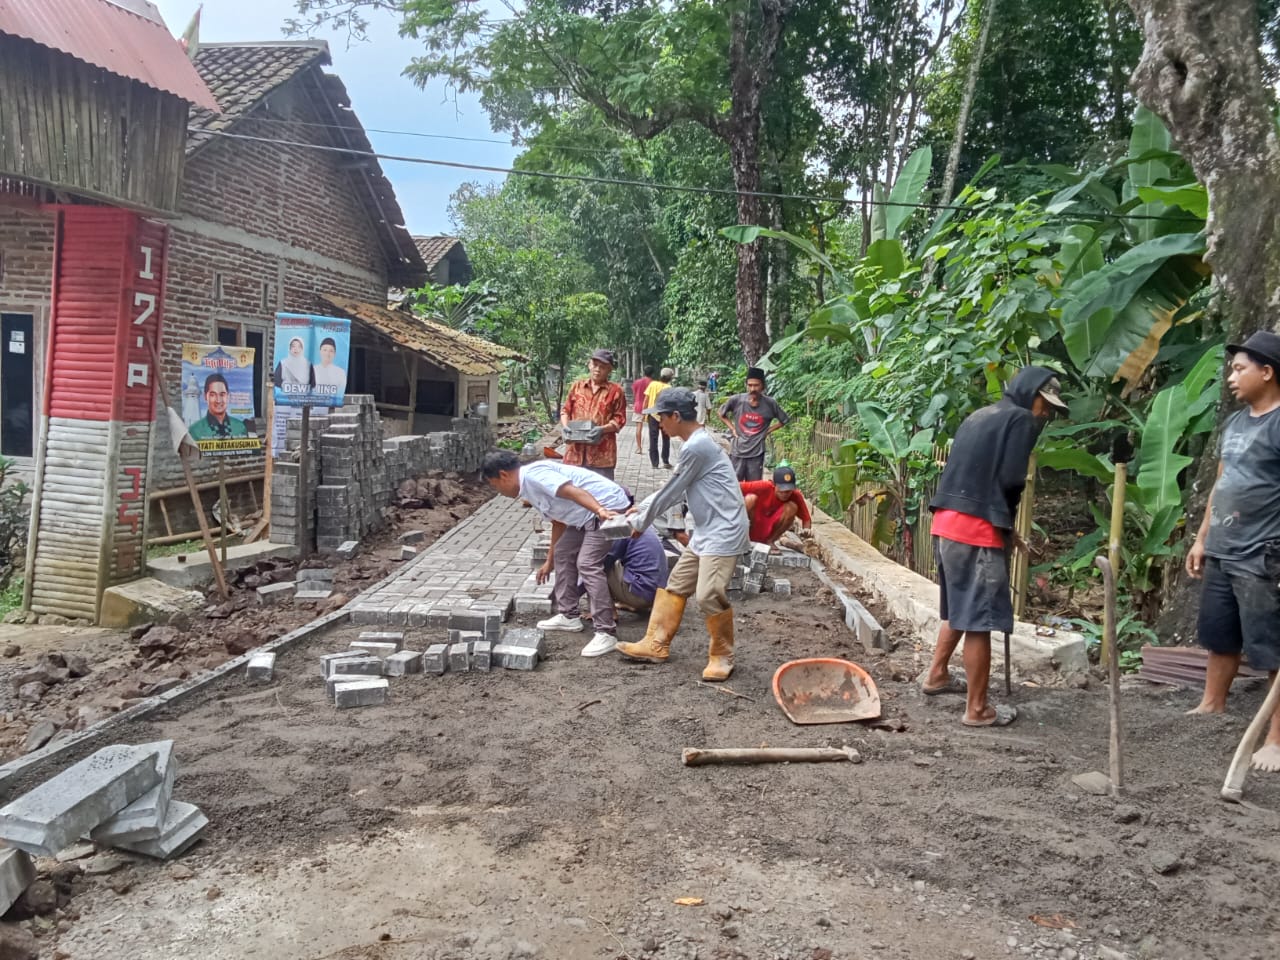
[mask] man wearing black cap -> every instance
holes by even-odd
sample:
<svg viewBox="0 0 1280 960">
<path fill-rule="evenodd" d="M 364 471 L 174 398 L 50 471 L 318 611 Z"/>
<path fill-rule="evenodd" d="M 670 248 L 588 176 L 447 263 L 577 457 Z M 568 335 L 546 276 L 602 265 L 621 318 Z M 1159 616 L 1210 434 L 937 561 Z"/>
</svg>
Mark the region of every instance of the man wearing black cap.
<svg viewBox="0 0 1280 960">
<path fill-rule="evenodd" d="M 728 397 L 717 413 L 733 435 L 730 451 L 730 455 L 738 481 L 758 481 L 762 479 L 766 436 L 786 425 L 789 419 L 779 404 L 765 393 L 765 373 L 760 367 L 748 367 L 745 392 Z"/>
<path fill-rule="evenodd" d="M 1017 717 L 1012 705 L 990 706 L 987 699 L 991 656 L 990 636 L 993 631 L 1012 632 L 1014 622 L 1010 591 L 1009 561 L 1015 542 L 1014 521 L 1025 483 L 1029 459 L 1043 427 L 1054 412 L 1067 412 L 1055 372 L 1045 367 L 1031 366 L 1020 369 L 1005 387 L 1003 399 L 968 416 L 959 426 L 935 496 L 928 507 L 933 513 L 932 535 L 941 596 L 940 613 L 941 625 L 931 665 L 921 684 L 925 696 L 964 692 L 968 698 L 962 724 L 969 726 L 1005 726 Z M 965 678 L 951 676 L 948 662 L 963 638 Z"/>
<path fill-rule="evenodd" d="M 782 463 L 773 471 L 773 481 L 746 481 L 739 484 L 750 520 L 750 539 L 774 547 L 784 534 L 791 530 L 797 518 L 802 522 L 802 536 L 807 536 L 812 526 L 811 515 L 802 493 L 798 488 L 794 470 L 789 464 Z"/>
<path fill-rule="evenodd" d="M 617 435 L 626 423 L 626 405 L 624 393 L 620 385 L 609 381 L 614 364 L 614 354 L 606 348 L 594 351 L 588 363 L 590 377 L 573 383 L 561 411 L 561 428 L 567 428 L 571 420 L 590 420 L 594 425 L 594 442 L 567 442 L 563 461 L 567 464 L 584 467 L 613 481 L 617 460 Z"/>
<path fill-rule="evenodd" d="M 1191 714 L 1225 713 L 1227 695 L 1243 655 L 1254 668 L 1268 671 L 1274 684 L 1280 667 L 1280 334 L 1259 331 L 1240 344 L 1226 347 L 1231 358 L 1228 385 L 1236 399 L 1247 406 L 1230 417 L 1223 428 L 1218 473 L 1202 522 L 1185 563 L 1189 575 L 1204 579 L 1198 627 L 1199 643 L 1210 651 L 1202 700 Z M 1280 713 L 1274 713 L 1264 745 L 1251 757 L 1254 769 L 1280 772 Z"/>
<path fill-rule="evenodd" d="M 618 644 L 617 649 L 625 658 L 658 664 L 667 661 L 671 642 L 679 628 L 688 598 L 695 593 L 710 636 L 708 663 L 702 674 L 704 681 L 727 680 L 733 669 L 734 631 L 732 610 L 726 593 L 740 555 L 749 548 L 748 523 L 744 502 L 728 457 L 697 419 L 696 403 L 690 389 L 679 387 L 665 388 L 645 412 L 657 418 L 664 435 L 683 440 L 682 451 L 670 481 L 636 508 L 631 525 L 640 533 L 684 498 L 695 525 L 687 548 L 670 572 L 665 589 L 657 590 L 646 632 L 641 642 Z"/>
</svg>

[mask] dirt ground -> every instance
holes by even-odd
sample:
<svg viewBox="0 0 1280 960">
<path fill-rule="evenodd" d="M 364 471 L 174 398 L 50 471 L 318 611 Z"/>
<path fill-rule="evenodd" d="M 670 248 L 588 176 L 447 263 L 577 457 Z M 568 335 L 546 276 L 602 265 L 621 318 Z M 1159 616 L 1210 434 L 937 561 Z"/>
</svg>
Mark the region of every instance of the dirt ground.
<svg viewBox="0 0 1280 960">
<path fill-rule="evenodd" d="M 583 636 L 552 634 L 550 656 L 534 671 L 398 679 L 389 706 L 337 712 L 326 700 L 315 657 L 344 647 L 358 630 L 341 628 L 281 655 L 272 687 L 256 688 L 229 677 L 177 709 L 115 732 L 119 742 L 174 738 L 181 767 L 175 795 L 202 807 L 213 822 L 204 841 L 175 864 L 136 863 L 108 876 L 74 878 L 74 897 L 56 918 L 38 921 L 51 955 L 62 958 L 272 958 L 276 960 L 451 958 L 720 958 L 816 960 L 1109 957 L 1262 959 L 1279 948 L 1280 778 L 1254 775 L 1247 793 L 1258 808 L 1225 805 L 1216 798 L 1226 763 L 1262 690 L 1241 691 L 1231 717 L 1196 721 L 1181 716 L 1194 694 L 1133 683 L 1125 688 L 1130 794 L 1120 801 L 1080 794 L 1069 778 L 1106 765 L 1106 699 L 1100 683 L 1081 690 L 1044 679 L 1014 689 L 1021 718 L 1005 731 L 961 728 L 957 698 L 924 699 L 912 685 L 923 656 L 909 635 L 890 658 L 857 649 L 825 587 L 802 571 L 791 598 L 752 597 L 738 604 L 739 667 L 727 686 L 749 700 L 698 684 L 707 637 L 691 611 L 665 666 L 579 658 Z M 769 694 L 772 671 L 788 658 L 819 654 L 849 657 L 871 669 L 897 732 L 852 726 L 792 727 Z M 864 763 L 684 768 L 682 746 L 855 745 Z M 643 624 L 623 622 L 622 639 L 639 638 Z M 437 638 L 412 630 L 413 647 Z"/>
<path fill-rule="evenodd" d="M 310 558 L 304 565 L 334 569 L 333 597 L 320 603 L 290 600 L 268 607 L 259 606 L 255 590 L 260 585 L 294 579 L 299 563 L 281 558 L 268 558 L 229 577 L 231 597 L 223 602 L 211 588 L 207 608 L 188 623 L 122 631 L 66 626 L 0 624 L 0 759 L 9 760 L 41 745 L 27 739 L 32 727 L 48 720 L 55 736 L 68 735 L 292 630 L 339 606 L 398 567 L 401 547 L 396 538 L 407 529 L 423 530 L 429 544 L 494 495 L 488 485 L 453 474 L 433 474 L 418 481 L 419 486 L 389 514 L 386 528 L 366 540 L 353 560 L 343 562 L 332 556 Z M 44 687 L 20 695 L 21 683 L 41 679 Z M 68 658 L 83 658 L 82 668 L 67 672 Z"/>
</svg>

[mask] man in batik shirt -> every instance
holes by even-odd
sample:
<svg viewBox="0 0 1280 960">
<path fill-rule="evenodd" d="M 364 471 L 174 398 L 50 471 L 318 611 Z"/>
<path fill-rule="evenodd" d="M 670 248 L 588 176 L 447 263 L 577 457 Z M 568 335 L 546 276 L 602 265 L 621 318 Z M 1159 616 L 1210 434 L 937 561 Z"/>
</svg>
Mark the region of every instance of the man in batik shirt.
<svg viewBox="0 0 1280 960">
<path fill-rule="evenodd" d="M 567 443 L 563 461 L 567 464 L 584 467 L 613 481 L 617 458 L 617 435 L 626 423 L 626 403 L 624 393 L 620 385 L 609 381 L 614 365 L 614 354 L 606 349 L 598 349 L 592 355 L 588 364 L 590 376 L 573 384 L 562 408 L 561 417 L 562 427 L 567 428 L 570 421 L 590 420 L 595 426 L 595 441 L 591 443 L 577 442 Z"/>
</svg>

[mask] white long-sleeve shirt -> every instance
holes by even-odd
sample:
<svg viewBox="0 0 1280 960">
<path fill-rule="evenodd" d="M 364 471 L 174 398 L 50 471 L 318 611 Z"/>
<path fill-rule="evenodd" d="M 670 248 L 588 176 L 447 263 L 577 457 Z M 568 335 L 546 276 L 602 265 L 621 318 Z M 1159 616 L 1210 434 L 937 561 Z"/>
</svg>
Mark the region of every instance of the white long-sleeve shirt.
<svg viewBox="0 0 1280 960">
<path fill-rule="evenodd" d="M 749 522 L 743 497 L 732 465 L 728 457 L 705 429 L 698 429 L 683 445 L 677 464 L 669 481 L 640 505 L 632 525 L 642 531 L 683 498 L 687 499 L 689 513 L 695 523 L 688 549 L 700 556 L 737 556 L 750 549 Z"/>
</svg>

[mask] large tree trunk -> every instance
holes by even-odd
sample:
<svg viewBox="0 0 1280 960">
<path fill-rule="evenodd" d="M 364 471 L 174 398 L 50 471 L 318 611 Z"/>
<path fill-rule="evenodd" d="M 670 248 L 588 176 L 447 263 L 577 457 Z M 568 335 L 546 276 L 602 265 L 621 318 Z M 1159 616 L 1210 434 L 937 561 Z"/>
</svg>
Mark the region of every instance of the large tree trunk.
<svg viewBox="0 0 1280 960">
<path fill-rule="evenodd" d="M 955 132 L 945 169 L 939 200 L 943 205 L 951 202 L 978 79 L 996 12 L 998 0 L 986 0 L 982 13 L 982 22 L 976 47 L 973 51 L 958 113 Z"/>
<path fill-rule="evenodd" d="M 1208 261 L 1212 265 L 1214 289 L 1230 343 L 1250 332 L 1275 325 L 1280 297 L 1280 143 L 1264 86 L 1256 0 L 1128 0 L 1144 34 L 1144 53 L 1132 79 L 1139 99 L 1163 119 L 1177 145 L 1209 192 Z M 1160 631 L 1179 639 L 1193 637 L 1198 591 L 1172 583 Z M 1188 527 L 1199 522 L 1216 467 L 1209 456 L 1199 464 L 1189 506 Z"/>
</svg>

